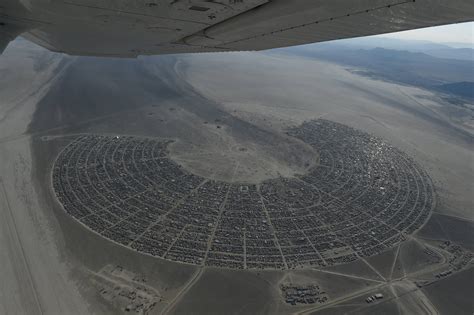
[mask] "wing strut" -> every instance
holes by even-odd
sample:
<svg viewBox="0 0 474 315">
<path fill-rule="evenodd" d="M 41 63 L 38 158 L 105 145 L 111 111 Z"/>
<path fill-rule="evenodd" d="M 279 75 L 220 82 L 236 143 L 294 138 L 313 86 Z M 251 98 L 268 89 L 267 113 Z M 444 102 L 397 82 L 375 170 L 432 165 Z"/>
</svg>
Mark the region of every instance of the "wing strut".
<svg viewBox="0 0 474 315">
<path fill-rule="evenodd" d="M 5 49 L 12 40 L 13 40 L 24 31 L 24 30 L 15 25 L 8 24 L 7 22 L 3 21 L 0 18 L 0 54 L 2 54 Z"/>
</svg>

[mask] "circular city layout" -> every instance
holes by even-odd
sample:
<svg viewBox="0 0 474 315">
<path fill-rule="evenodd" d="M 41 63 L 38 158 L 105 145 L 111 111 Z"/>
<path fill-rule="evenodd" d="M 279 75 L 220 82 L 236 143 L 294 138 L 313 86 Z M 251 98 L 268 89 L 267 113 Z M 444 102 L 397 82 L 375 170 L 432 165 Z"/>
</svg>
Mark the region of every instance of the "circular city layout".
<svg viewBox="0 0 474 315">
<path fill-rule="evenodd" d="M 198 265 L 240 269 L 283 269 L 316 266 L 324 266 L 350 262 L 362 257 L 375 255 L 396 245 L 425 223 L 434 205 L 434 193 L 430 178 L 410 157 L 378 138 L 346 126 L 326 120 L 315 120 L 289 130 L 287 135 L 301 139 L 319 151 L 319 163 L 306 174 L 290 178 L 277 178 L 264 181 L 260 184 L 226 183 L 193 175 L 171 160 L 167 147 L 173 141 L 127 136 L 86 135 L 78 137 L 63 150 L 56 160 L 53 171 L 53 185 L 57 196 L 67 213 L 92 230 L 109 239 L 140 252 L 174 261 Z"/>
</svg>

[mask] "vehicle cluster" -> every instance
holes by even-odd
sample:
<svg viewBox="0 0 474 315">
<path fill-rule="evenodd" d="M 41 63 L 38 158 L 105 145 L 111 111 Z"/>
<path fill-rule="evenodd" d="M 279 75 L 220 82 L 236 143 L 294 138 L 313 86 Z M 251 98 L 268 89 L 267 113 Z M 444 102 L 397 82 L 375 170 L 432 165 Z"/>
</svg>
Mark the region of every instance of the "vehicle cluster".
<svg viewBox="0 0 474 315">
<path fill-rule="evenodd" d="M 89 228 L 109 239 L 135 250 L 174 261 L 199 265 L 241 269 L 286 269 L 311 266 L 324 266 L 349 262 L 365 256 L 372 256 L 392 247 L 417 229 L 426 221 L 434 204 L 434 194 L 431 179 L 410 157 L 378 138 L 346 126 L 326 120 L 318 120 L 305 123 L 299 127 L 288 130 L 288 136 L 296 137 L 314 147 L 319 154 L 317 165 L 306 174 L 290 178 L 274 178 L 258 184 L 230 183 L 199 177 L 188 172 L 169 157 L 168 146 L 172 141 L 159 139 L 127 136 L 81 135 L 62 150 L 55 163 L 53 171 L 53 187 L 66 212 Z"/>
</svg>

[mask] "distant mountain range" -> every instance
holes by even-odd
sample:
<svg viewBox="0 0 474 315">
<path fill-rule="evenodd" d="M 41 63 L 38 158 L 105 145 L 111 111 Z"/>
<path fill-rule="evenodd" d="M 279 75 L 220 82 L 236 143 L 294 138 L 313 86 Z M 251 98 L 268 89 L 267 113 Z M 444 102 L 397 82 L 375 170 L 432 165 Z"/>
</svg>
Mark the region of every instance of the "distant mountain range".
<svg viewBox="0 0 474 315">
<path fill-rule="evenodd" d="M 426 42 L 394 40 L 394 39 L 363 38 L 285 48 L 270 51 L 270 53 L 285 54 L 323 60 L 354 67 L 357 73 L 379 79 L 426 88 L 438 92 L 447 93 L 464 99 L 473 100 L 474 74 L 474 59 L 467 57 L 473 54 L 474 50 L 470 48 L 454 48 L 444 45 Z"/>
<path fill-rule="evenodd" d="M 439 58 L 454 59 L 472 61 L 474 60 L 474 44 L 440 44 L 427 41 L 405 40 L 386 38 L 375 36 L 377 37 L 368 37 L 344 40 L 331 42 L 331 45 L 335 45 L 344 46 L 348 48 L 370 49 L 375 48 L 383 48 L 393 50 L 416 52 L 420 52 L 435 57 Z"/>
</svg>

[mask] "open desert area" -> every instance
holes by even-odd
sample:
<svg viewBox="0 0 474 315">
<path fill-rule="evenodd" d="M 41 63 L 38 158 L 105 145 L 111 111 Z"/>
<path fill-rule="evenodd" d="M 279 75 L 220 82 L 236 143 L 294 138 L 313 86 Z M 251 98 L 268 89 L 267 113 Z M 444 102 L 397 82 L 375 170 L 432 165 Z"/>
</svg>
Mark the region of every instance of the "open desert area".
<svg viewBox="0 0 474 315">
<path fill-rule="evenodd" d="M 259 52 L 220 53 L 123 59 L 75 57 L 52 53 L 21 39 L 11 43 L 0 59 L 0 301 L 0 314 L 461 314 L 472 314 L 474 231 L 473 191 L 474 157 L 472 118 L 460 120 L 449 102 L 439 94 L 417 87 L 363 76 L 349 66 L 288 55 Z"/>
</svg>

